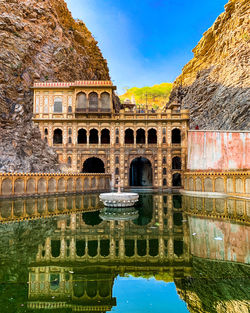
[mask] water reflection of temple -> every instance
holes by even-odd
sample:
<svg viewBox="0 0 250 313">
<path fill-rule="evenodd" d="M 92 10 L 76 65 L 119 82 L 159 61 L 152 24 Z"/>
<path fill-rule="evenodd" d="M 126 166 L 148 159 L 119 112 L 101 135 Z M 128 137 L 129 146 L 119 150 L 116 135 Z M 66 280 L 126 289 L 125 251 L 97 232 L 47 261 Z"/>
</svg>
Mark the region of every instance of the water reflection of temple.
<svg viewBox="0 0 250 313">
<path fill-rule="evenodd" d="M 137 273 L 136 275 L 147 273 L 162 275 L 167 272 L 172 281 L 179 278 L 190 275 L 189 236 L 185 218 L 181 211 L 181 198 L 177 196 L 163 196 L 155 195 L 142 197 L 139 206 L 139 216 L 135 221 L 127 220 L 100 220 L 99 211 L 90 213 L 74 214 L 60 218 L 57 225 L 57 229 L 52 236 L 47 238 L 44 244 L 39 245 L 35 264 L 31 264 L 29 278 L 29 308 L 43 308 L 50 307 L 71 308 L 75 310 L 87 310 L 96 311 L 110 311 L 116 300 L 112 296 L 112 289 L 115 276 L 127 273 Z"/>
<path fill-rule="evenodd" d="M 108 312 L 117 304 L 113 292 L 117 277 L 129 274 L 134 276 L 151 277 L 168 282 L 174 282 L 180 296 L 187 304 L 190 312 L 248 312 L 249 300 L 250 252 L 249 239 L 249 202 L 238 199 L 206 199 L 173 195 L 143 195 L 138 206 L 138 217 L 134 219 L 102 219 L 99 210 L 103 211 L 99 204 L 97 194 L 66 197 L 27 199 L 1 202 L 2 221 L 33 219 L 37 220 L 6 224 L 2 234 L 12 230 L 12 225 L 23 226 L 14 228 L 19 233 L 13 233 L 13 237 L 6 237 L 6 252 L 1 251 L 1 256 L 9 261 L 0 267 L 0 277 L 4 282 L 4 273 L 11 272 L 11 279 L 17 275 L 26 282 L 29 281 L 27 308 L 33 312 L 40 310 L 58 312 Z M 15 216 L 3 216 L 4 208 L 14 208 Z M 28 242 L 27 237 L 30 233 L 38 244 Z M 25 270 L 21 265 L 18 270 L 20 259 L 26 264 Z M 49 219 L 40 218 L 55 215 L 60 215 Z M 19 237 L 21 230 L 28 235 Z M 15 240 L 15 246 L 8 245 Z M 23 290 L 24 298 L 27 290 Z M 18 285 L 18 295 L 21 287 Z M 23 298 L 22 303 L 27 303 Z"/>
</svg>

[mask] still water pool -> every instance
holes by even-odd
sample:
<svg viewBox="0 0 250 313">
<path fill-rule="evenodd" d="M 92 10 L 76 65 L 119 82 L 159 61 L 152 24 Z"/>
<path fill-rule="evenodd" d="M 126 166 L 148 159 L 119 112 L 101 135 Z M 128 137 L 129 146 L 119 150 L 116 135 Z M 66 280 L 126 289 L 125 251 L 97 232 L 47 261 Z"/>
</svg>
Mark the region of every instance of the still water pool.
<svg viewBox="0 0 250 313">
<path fill-rule="evenodd" d="M 0 312 L 16 313 L 23 312 L 113 312 L 128 313 L 167 312 L 171 313 L 198 312 L 249 312 L 250 302 L 250 229 L 249 225 L 250 203 L 239 199 L 212 199 L 163 194 L 142 194 L 136 207 L 123 210 L 105 209 L 99 202 L 97 194 L 86 195 L 0 200 L 0 233 L 1 237 L 0 256 Z"/>
</svg>

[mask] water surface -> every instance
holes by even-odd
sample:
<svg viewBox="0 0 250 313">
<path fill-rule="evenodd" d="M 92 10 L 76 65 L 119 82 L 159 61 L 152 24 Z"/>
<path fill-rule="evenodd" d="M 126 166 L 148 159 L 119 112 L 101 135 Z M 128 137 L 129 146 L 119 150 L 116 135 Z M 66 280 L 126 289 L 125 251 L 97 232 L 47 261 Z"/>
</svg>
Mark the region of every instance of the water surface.
<svg viewBox="0 0 250 313">
<path fill-rule="evenodd" d="M 250 281 L 249 276 L 250 249 L 249 236 L 249 203 L 243 200 L 231 199 L 226 200 L 194 198 L 163 194 L 143 194 L 135 208 L 117 211 L 104 209 L 98 200 L 98 194 L 85 195 L 37 198 L 0 201 L 0 231 L 1 235 L 0 258 L 0 312 L 132 312 L 136 313 L 149 312 L 249 312 Z"/>
</svg>

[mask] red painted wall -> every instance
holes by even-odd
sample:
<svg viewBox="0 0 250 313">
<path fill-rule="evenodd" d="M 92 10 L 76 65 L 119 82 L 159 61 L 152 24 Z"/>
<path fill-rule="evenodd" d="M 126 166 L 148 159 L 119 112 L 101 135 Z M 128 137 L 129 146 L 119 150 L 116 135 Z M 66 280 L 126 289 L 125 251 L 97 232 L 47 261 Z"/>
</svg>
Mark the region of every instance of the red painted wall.
<svg viewBox="0 0 250 313">
<path fill-rule="evenodd" d="M 188 131 L 188 155 L 187 170 L 235 170 L 250 169 L 250 132 L 231 132 L 209 131 Z"/>
<path fill-rule="evenodd" d="M 190 239 L 190 246 L 192 255 L 199 257 L 215 260 L 235 261 L 248 264 L 250 263 L 250 227 L 242 224 L 235 224 L 225 221 L 217 221 L 206 219 L 202 219 L 194 217 L 189 217 Z"/>
</svg>

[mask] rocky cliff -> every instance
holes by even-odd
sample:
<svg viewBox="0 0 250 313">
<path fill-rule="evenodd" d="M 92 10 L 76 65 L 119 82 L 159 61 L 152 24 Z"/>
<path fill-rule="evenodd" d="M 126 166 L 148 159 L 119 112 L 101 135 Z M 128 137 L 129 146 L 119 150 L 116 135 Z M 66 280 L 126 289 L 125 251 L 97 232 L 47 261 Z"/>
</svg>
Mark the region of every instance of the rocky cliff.
<svg viewBox="0 0 250 313">
<path fill-rule="evenodd" d="M 35 80 L 44 81 L 105 80 L 110 79 L 107 63 L 100 51 L 95 40 L 83 22 L 73 19 L 63 0 L 0 0 L 0 144 L 0 171 L 6 172 L 20 171 L 25 172 L 58 171 L 57 157 L 52 148 L 48 147 L 41 139 L 39 130 L 31 123 L 32 113 L 32 92 L 30 88 Z"/>
<path fill-rule="evenodd" d="M 203 37 L 193 51 L 194 57 L 183 69 L 182 74 L 176 79 L 170 99 L 170 103 L 174 101 L 178 101 L 182 103 L 182 107 L 190 109 L 191 115 L 191 127 L 197 125 L 201 128 L 206 129 L 249 129 L 250 125 L 250 81 L 249 64 L 250 48 L 249 17 L 250 11 L 249 0 L 230 0 L 225 7 L 225 12 L 220 15 L 210 29 L 204 33 Z"/>
</svg>

